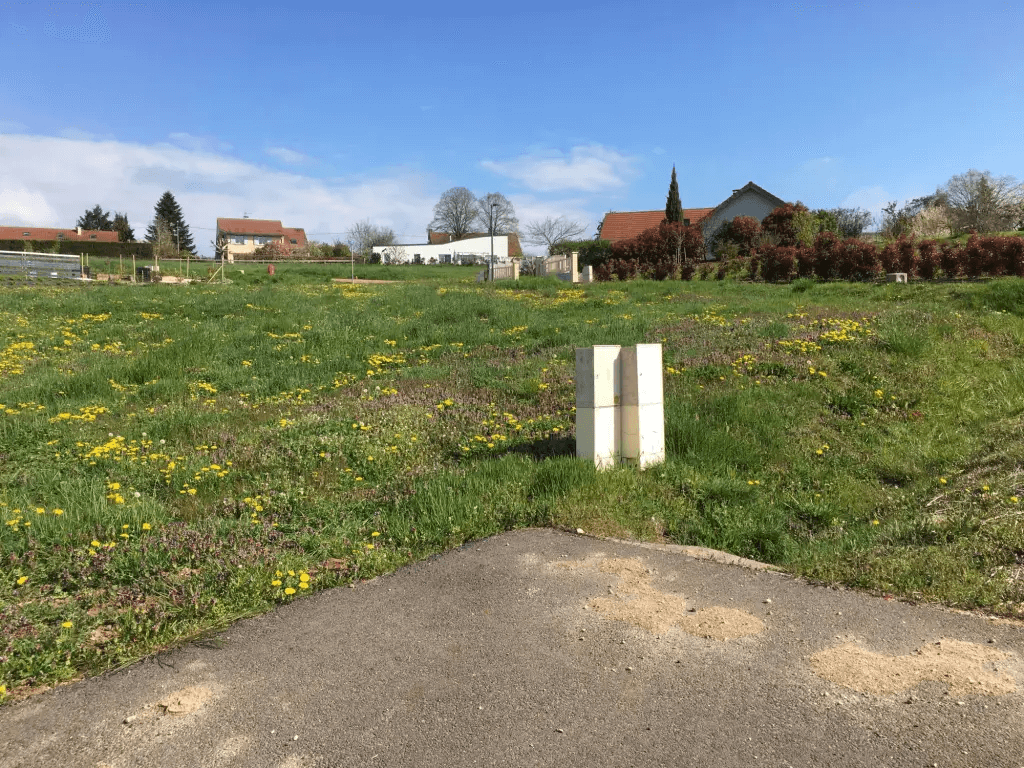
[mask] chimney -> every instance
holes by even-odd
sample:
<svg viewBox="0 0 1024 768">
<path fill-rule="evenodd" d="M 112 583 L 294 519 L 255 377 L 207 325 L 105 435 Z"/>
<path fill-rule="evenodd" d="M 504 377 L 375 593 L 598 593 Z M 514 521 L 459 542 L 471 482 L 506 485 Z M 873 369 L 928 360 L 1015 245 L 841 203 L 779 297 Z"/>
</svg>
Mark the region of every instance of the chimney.
<svg viewBox="0 0 1024 768">
<path fill-rule="evenodd" d="M 77 229 L 77 234 L 80 238 L 82 236 L 83 230 L 81 226 L 79 226 L 75 229 Z"/>
</svg>

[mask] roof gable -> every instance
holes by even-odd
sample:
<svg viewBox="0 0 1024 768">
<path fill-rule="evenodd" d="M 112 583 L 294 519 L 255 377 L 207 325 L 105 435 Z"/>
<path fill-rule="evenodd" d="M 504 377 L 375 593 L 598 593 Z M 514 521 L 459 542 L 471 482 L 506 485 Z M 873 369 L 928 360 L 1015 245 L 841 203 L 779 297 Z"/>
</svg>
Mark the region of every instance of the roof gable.
<svg viewBox="0 0 1024 768">
<path fill-rule="evenodd" d="M 710 217 L 715 217 L 732 203 L 747 194 L 754 194 L 760 196 L 771 204 L 775 208 L 785 205 L 785 201 L 768 192 L 755 183 L 750 181 L 740 189 L 734 190 L 732 195 L 708 213 Z"/>
</svg>

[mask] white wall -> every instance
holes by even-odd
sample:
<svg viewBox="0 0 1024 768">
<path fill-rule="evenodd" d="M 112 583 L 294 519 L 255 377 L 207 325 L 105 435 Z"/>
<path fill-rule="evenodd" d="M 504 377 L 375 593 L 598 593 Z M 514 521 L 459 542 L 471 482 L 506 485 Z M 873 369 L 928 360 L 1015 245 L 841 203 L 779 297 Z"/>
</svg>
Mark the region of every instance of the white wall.
<svg viewBox="0 0 1024 768">
<path fill-rule="evenodd" d="M 381 256 L 383 261 L 385 257 L 394 258 L 394 263 L 414 263 L 417 253 L 422 263 L 429 264 L 433 258 L 436 263 L 442 263 L 442 256 L 449 255 L 457 262 L 456 256 L 466 256 L 468 262 L 474 257 L 490 259 L 491 253 L 491 237 L 479 237 L 465 239 L 450 243 L 438 244 L 404 244 L 393 246 L 373 246 L 373 253 Z M 508 261 L 508 235 L 496 235 L 493 239 L 494 254 L 496 262 L 503 263 Z"/>
<path fill-rule="evenodd" d="M 728 205 L 708 218 L 701 222 L 705 238 L 713 234 L 721 224 L 731 220 L 738 216 L 749 216 L 760 222 L 777 207 L 776 203 L 753 190 L 747 190 Z M 713 254 L 709 252 L 707 257 L 711 258 Z"/>
<path fill-rule="evenodd" d="M 705 234 L 711 234 L 723 223 L 731 220 L 738 216 L 749 216 L 760 222 L 775 208 L 776 204 L 754 191 L 750 190 L 741 195 L 722 210 L 717 212 L 702 223 Z"/>
</svg>

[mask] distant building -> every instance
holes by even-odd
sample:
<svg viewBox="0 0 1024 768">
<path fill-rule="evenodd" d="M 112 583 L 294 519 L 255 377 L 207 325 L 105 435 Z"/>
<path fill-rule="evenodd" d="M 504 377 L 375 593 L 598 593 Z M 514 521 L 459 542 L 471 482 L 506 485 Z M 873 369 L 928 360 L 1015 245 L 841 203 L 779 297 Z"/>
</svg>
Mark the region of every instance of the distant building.
<svg viewBox="0 0 1024 768">
<path fill-rule="evenodd" d="M 523 254 L 518 234 L 514 232 L 500 236 L 508 238 L 508 257 L 513 258 L 521 258 Z M 428 244 L 443 244 L 457 242 L 448 232 L 435 231 L 428 228 Z M 490 239 L 490 235 L 486 232 L 475 232 L 464 235 L 459 241 L 465 241 L 470 239 L 485 238 Z M 495 234 L 495 239 L 499 236 Z"/>
<path fill-rule="evenodd" d="M 415 244 L 398 244 L 373 247 L 373 253 L 380 256 L 383 263 L 461 264 L 486 264 L 491 257 L 492 239 L 489 235 L 475 235 L 457 240 L 446 240 L 442 237 L 430 237 L 440 241 Z M 510 235 L 494 235 L 493 240 L 493 252 L 496 263 L 506 263 L 513 254 L 510 254 Z M 428 233 L 432 235 L 445 235 L 445 233 Z"/>
<path fill-rule="evenodd" d="M 749 182 L 744 187 L 734 190 L 731 196 L 714 208 L 692 208 L 683 210 L 683 223 L 687 225 L 701 224 L 705 239 L 709 238 L 722 224 L 738 216 L 749 216 L 761 222 L 773 209 L 786 204 L 783 200 L 768 192 L 753 182 Z M 665 219 L 665 210 L 652 211 L 610 212 L 605 215 L 600 232 L 600 238 L 613 243 L 634 238 L 645 230 L 659 226 Z M 714 258 L 710 252 L 707 257 Z"/>
<path fill-rule="evenodd" d="M 118 242 L 118 235 L 117 231 L 93 230 L 85 230 L 79 227 L 69 229 L 57 228 L 33 227 L 0 226 L 0 240 L 19 240 L 43 242 L 65 241 L 76 242 Z"/>
<path fill-rule="evenodd" d="M 244 218 L 218 218 L 216 242 L 223 245 L 224 255 L 227 261 L 232 262 L 237 258 L 251 257 L 260 246 L 276 244 L 288 253 L 307 246 L 307 238 L 303 228 L 283 227 L 280 220 L 264 220 Z"/>
</svg>

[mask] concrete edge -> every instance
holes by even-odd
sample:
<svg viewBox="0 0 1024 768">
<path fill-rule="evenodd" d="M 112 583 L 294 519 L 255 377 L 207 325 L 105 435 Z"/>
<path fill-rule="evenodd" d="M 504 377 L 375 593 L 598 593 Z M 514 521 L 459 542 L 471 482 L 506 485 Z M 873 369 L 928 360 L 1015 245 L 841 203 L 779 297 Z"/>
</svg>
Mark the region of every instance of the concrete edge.
<svg viewBox="0 0 1024 768">
<path fill-rule="evenodd" d="M 696 546 L 668 544 L 618 539 L 611 537 L 602 537 L 585 534 L 577 534 L 598 540 L 627 545 L 674 554 L 680 554 L 698 560 L 702 560 L 754 570 L 777 573 L 782 575 L 787 573 L 777 566 L 741 557 L 722 551 Z"/>
</svg>

